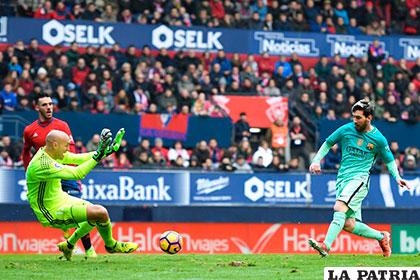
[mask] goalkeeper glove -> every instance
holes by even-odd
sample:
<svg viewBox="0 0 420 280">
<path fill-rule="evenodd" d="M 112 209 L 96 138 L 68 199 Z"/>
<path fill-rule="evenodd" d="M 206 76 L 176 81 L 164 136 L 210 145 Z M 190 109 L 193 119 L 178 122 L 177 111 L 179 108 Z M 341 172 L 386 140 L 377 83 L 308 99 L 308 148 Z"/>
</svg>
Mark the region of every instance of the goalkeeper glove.
<svg viewBox="0 0 420 280">
<path fill-rule="evenodd" d="M 117 133 L 115 138 L 111 145 L 109 145 L 105 151 L 105 157 L 109 156 L 110 155 L 114 152 L 116 152 L 119 150 L 123 137 L 125 134 L 125 129 L 123 128 L 121 128 Z"/>
<path fill-rule="evenodd" d="M 92 157 L 95 161 L 99 162 L 104 157 L 106 149 L 107 149 L 110 144 L 112 140 L 112 133 L 109 129 L 105 128 L 104 128 L 101 133 L 100 137 L 100 141 L 97 149 L 93 155 Z"/>
</svg>

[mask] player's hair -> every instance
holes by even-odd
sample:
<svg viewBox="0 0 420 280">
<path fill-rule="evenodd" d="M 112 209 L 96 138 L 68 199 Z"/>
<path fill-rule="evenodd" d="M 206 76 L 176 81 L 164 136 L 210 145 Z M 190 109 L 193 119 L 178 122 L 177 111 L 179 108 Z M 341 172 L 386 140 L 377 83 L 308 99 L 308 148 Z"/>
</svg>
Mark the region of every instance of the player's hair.
<svg viewBox="0 0 420 280">
<path fill-rule="evenodd" d="M 36 106 L 37 103 L 38 105 L 39 99 L 46 97 L 51 97 L 51 96 L 45 93 L 41 93 L 37 95 L 34 100 Z"/>
<path fill-rule="evenodd" d="M 359 110 L 363 111 L 363 115 L 366 117 L 369 117 L 367 116 L 371 115 L 373 116 L 374 108 L 374 103 L 364 99 L 362 100 L 360 100 L 353 105 L 351 111 L 354 112 L 358 110 Z"/>
</svg>

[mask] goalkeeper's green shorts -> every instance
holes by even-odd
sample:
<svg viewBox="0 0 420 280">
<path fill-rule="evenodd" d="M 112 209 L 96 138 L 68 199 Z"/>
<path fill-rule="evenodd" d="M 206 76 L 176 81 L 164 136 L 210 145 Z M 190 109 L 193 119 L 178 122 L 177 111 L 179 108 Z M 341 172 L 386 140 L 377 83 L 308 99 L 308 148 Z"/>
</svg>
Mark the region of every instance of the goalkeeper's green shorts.
<svg viewBox="0 0 420 280">
<path fill-rule="evenodd" d="M 79 223 L 87 221 L 87 206 L 92 204 L 85 200 L 76 197 L 68 196 L 66 200 L 59 204 L 55 207 L 51 208 L 45 208 L 34 209 L 36 216 L 43 226 L 58 228 L 64 230 L 64 231 L 70 228 L 77 228 Z"/>
</svg>

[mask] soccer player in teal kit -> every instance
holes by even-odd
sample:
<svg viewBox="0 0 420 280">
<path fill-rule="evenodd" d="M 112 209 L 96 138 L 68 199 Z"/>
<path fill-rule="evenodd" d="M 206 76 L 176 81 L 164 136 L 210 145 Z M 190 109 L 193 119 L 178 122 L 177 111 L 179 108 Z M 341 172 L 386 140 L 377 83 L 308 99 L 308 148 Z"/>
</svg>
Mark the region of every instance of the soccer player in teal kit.
<svg viewBox="0 0 420 280">
<path fill-rule="evenodd" d="M 324 257 L 328 255 L 332 244 L 342 230 L 361 236 L 378 240 L 380 246 L 383 252 L 383 257 L 389 257 L 391 254 L 390 239 L 390 233 L 376 230 L 363 223 L 361 216 L 361 207 L 363 199 L 367 196 L 369 189 L 369 176 L 370 170 L 375 162 L 377 155 L 381 156 L 389 171 L 400 187 L 408 187 L 406 181 L 400 177 L 394 158 L 390 150 L 386 139 L 377 128 L 371 125 L 373 114 L 373 104 L 366 100 L 361 100 L 354 104 L 352 108 L 353 122 L 342 126 L 329 136 L 320 148 L 313 160 L 309 169 L 311 173 L 319 174 L 321 171 L 320 162 L 332 146 L 336 143 L 341 143 L 342 157 L 340 167 L 338 171 L 336 186 L 336 202 L 334 206 L 334 211 L 333 220 L 330 225 L 324 241 L 320 242 L 313 239 L 308 240 L 310 246 L 317 251 Z"/>
</svg>

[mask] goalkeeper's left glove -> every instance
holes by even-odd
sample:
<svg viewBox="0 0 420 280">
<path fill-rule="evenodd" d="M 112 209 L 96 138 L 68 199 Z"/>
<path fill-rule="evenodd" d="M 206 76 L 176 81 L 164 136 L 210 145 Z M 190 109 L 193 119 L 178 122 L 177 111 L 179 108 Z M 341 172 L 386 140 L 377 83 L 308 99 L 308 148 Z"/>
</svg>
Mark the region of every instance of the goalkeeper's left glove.
<svg viewBox="0 0 420 280">
<path fill-rule="evenodd" d="M 120 128 L 115 137 L 113 142 L 109 145 L 105 151 L 105 158 L 113 153 L 118 151 L 121 145 L 122 140 L 125 133 L 125 129 L 124 128 Z"/>
<path fill-rule="evenodd" d="M 97 149 L 94 153 L 92 157 L 95 161 L 99 162 L 104 156 L 112 140 L 112 133 L 109 129 L 105 128 L 104 128 L 101 133 L 100 137 L 100 141 Z"/>
</svg>

